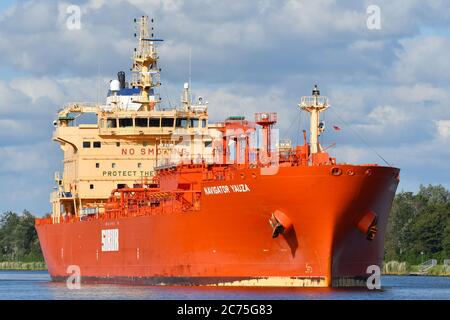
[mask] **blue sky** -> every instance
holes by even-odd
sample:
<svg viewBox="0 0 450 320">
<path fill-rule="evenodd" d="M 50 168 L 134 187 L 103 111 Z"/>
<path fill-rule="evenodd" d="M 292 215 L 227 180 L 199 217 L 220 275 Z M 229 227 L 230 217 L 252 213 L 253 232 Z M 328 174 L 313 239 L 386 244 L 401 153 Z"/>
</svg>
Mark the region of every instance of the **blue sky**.
<svg viewBox="0 0 450 320">
<path fill-rule="evenodd" d="M 106 94 L 108 82 L 120 70 L 129 71 L 134 44 L 132 19 L 145 13 L 155 18 L 156 35 L 165 39 L 160 49 L 163 88 L 160 93 L 165 103 L 178 101 L 183 83 L 188 79 L 189 50 L 192 51 L 193 91 L 209 100 L 211 118 L 218 121 L 229 115 L 241 114 L 251 117 L 254 112 L 266 110 L 279 112 L 280 137 L 298 141 L 302 127 L 308 128 L 305 115 L 299 116 L 297 105 L 301 96 L 310 94 L 313 84 L 318 83 L 323 94 L 330 98 L 332 108 L 324 117 L 329 129 L 334 123 L 343 129 L 339 132 L 327 130 L 322 139 L 325 146 L 337 143 L 330 151 L 342 162 L 383 164 L 373 149 L 391 163 L 402 168 L 400 190 L 417 190 L 420 184 L 442 184 L 450 189 L 450 59 L 450 7 L 447 0 L 345 0 L 263 0 L 259 1 L 181 0 L 42 0 L 12 1 L 0 0 L 0 7 L 0 207 L 0 211 L 28 209 L 39 215 L 50 211 L 48 200 L 53 184 L 53 171 L 60 170 L 62 155 L 57 145 L 51 141 L 52 123 L 58 108 L 71 101 L 94 101 Z M 79 5 L 82 12 L 80 30 L 68 30 L 66 9 L 70 5 Z M 380 6 L 381 29 L 368 30 L 366 9 L 370 5 Z"/>
<path fill-rule="evenodd" d="M 0 10 L 2 11 L 10 7 L 14 4 L 15 0 L 2 0 L 0 3 Z"/>
</svg>

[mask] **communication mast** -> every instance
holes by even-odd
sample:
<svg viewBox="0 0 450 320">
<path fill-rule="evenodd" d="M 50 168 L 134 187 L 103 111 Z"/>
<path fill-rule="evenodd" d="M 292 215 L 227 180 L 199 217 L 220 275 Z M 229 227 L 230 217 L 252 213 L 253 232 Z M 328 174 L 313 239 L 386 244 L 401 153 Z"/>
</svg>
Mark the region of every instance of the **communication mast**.
<svg viewBox="0 0 450 320">
<path fill-rule="evenodd" d="M 318 140 L 318 138 L 324 130 L 324 124 L 320 120 L 320 113 L 324 111 L 329 108 L 328 98 L 320 95 L 320 92 L 317 85 L 315 85 L 312 92 L 312 96 L 305 96 L 301 98 L 301 102 L 299 105 L 300 108 L 310 113 L 310 138 L 311 154 L 321 153 L 323 149 Z"/>
<path fill-rule="evenodd" d="M 140 103 L 141 105 L 140 111 L 149 111 L 154 110 L 156 104 L 160 102 L 159 96 L 155 95 L 154 90 L 155 88 L 160 86 L 160 70 L 158 66 L 158 62 L 159 58 L 156 47 L 155 42 L 164 41 L 160 39 L 154 39 L 154 33 L 149 34 L 149 18 L 146 16 L 142 16 L 139 20 L 135 19 L 135 21 L 138 25 L 138 31 L 135 35 L 138 39 L 138 45 L 134 52 L 132 74 L 132 87 L 140 89 L 140 95 L 134 98 L 132 102 Z M 151 19 L 151 23 L 153 23 L 153 19 Z M 150 29 L 153 31 L 153 27 Z"/>
</svg>

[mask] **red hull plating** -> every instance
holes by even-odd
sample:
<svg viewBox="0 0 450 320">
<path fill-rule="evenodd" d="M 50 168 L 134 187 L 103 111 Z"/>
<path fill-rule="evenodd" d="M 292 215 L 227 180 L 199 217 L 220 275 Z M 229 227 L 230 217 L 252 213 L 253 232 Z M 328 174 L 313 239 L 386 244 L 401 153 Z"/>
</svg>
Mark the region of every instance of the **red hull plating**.
<svg viewBox="0 0 450 320">
<path fill-rule="evenodd" d="M 66 279 L 68 265 L 80 266 L 82 281 L 100 281 L 163 284 L 263 285 L 284 286 L 327 286 L 348 284 L 348 280 L 360 280 L 367 277 L 366 269 L 370 265 L 382 265 L 384 236 L 388 216 L 398 182 L 399 169 L 394 168 L 371 166 L 324 165 L 316 166 L 281 167 L 276 175 L 260 175 L 260 169 L 238 169 L 233 179 L 226 181 L 202 182 L 201 206 L 197 211 L 175 212 L 110 220 L 98 220 L 53 224 L 37 223 L 36 227 L 49 271 L 54 280 Z M 273 228 L 269 223 L 272 213 L 279 210 L 292 222 L 292 227 L 277 238 L 272 238 Z M 371 242 L 358 226 L 368 212 L 376 212 L 378 232 Z M 102 230 L 118 229 L 118 251 L 102 252 Z M 204 187 L 245 184 L 249 190 L 205 195 Z M 341 169 L 342 174 L 336 176 L 332 174 L 332 167 Z"/>
</svg>

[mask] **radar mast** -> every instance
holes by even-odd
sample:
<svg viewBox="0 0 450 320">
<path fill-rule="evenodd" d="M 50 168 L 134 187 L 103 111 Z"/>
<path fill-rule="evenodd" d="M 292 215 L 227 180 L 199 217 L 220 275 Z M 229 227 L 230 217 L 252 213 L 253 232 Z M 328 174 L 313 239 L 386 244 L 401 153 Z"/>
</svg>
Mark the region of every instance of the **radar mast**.
<svg viewBox="0 0 450 320">
<path fill-rule="evenodd" d="M 154 35 L 149 33 L 149 20 L 148 16 L 142 16 L 139 20 L 135 19 L 135 23 L 137 23 L 138 32 L 134 35 L 138 38 L 138 45 L 133 56 L 132 81 L 132 87 L 140 89 L 140 95 L 134 98 L 132 102 L 141 103 L 140 111 L 152 111 L 160 100 L 159 96 L 155 95 L 154 90 L 155 88 L 160 86 L 160 70 L 158 66 L 159 57 L 157 51 L 155 43 L 163 40 L 158 39 L 154 39 Z M 151 23 L 153 23 L 153 19 L 151 19 Z M 154 30 L 153 26 L 150 30 Z"/>
<path fill-rule="evenodd" d="M 320 92 L 317 85 L 315 85 L 312 92 L 312 96 L 305 96 L 301 98 L 301 102 L 299 105 L 300 108 L 310 113 L 310 136 L 311 154 L 322 153 L 323 149 L 318 140 L 318 138 L 324 130 L 324 124 L 320 122 L 320 113 L 324 111 L 329 108 L 328 98 L 320 95 Z"/>
</svg>

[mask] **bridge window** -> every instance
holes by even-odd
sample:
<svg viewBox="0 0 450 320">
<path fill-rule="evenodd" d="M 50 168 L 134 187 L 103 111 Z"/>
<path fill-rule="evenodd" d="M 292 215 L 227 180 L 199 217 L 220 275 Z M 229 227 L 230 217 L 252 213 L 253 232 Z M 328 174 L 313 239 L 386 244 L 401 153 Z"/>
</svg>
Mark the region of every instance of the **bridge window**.
<svg viewBox="0 0 450 320">
<path fill-rule="evenodd" d="M 117 126 L 117 119 L 116 119 L 111 118 L 107 119 L 106 123 L 106 127 L 109 128 L 116 128 Z"/>
<path fill-rule="evenodd" d="M 152 127 L 160 127 L 161 125 L 161 119 L 159 118 L 150 118 L 149 121 L 149 126 Z"/>
<path fill-rule="evenodd" d="M 199 119 L 193 118 L 191 119 L 190 120 L 190 127 L 193 128 L 197 128 L 199 125 Z"/>
<path fill-rule="evenodd" d="M 207 124 L 207 120 L 206 119 L 202 119 L 202 128 L 206 128 Z"/>
<path fill-rule="evenodd" d="M 133 127 L 133 119 L 131 118 L 122 118 L 124 119 L 119 119 L 119 127 L 123 128 L 126 127 Z"/>
<path fill-rule="evenodd" d="M 91 142 L 87 141 L 84 141 L 83 144 L 83 148 L 90 148 L 91 146 Z"/>
<path fill-rule="evenodd" d="M 98 118 L 96 113 L 89 112 L 83 113 L 76 112 L 73 114 L 76 118 L 77 125 L 78 124 L 98 124 Z M 76 113 L 76 117 L 75 115 Z"/>
<path fill-rule="evenodd" d="M 96 148 L 101 148 L 101 142 L 93 142 L 93 147 Z"/>
<path fill-rule="evenodd" d="M 188 122 L 186 118 L 177 118 L 176 121 L 176 127 L 179 128 L 187 128 L 187 126 Z"/>
<path fill-rule="evenodd" d="M 161 126 L 164 127 L 173 127 L 174 123 L 174 119 L 172 118 L 162 118 L 161 121 Z"/>
<path fill-rule="evenodd" d="M 136 127 L 148 127 L 148 118 L 137 118 L 136 117 L 135 122 Z"/>
</svg>

